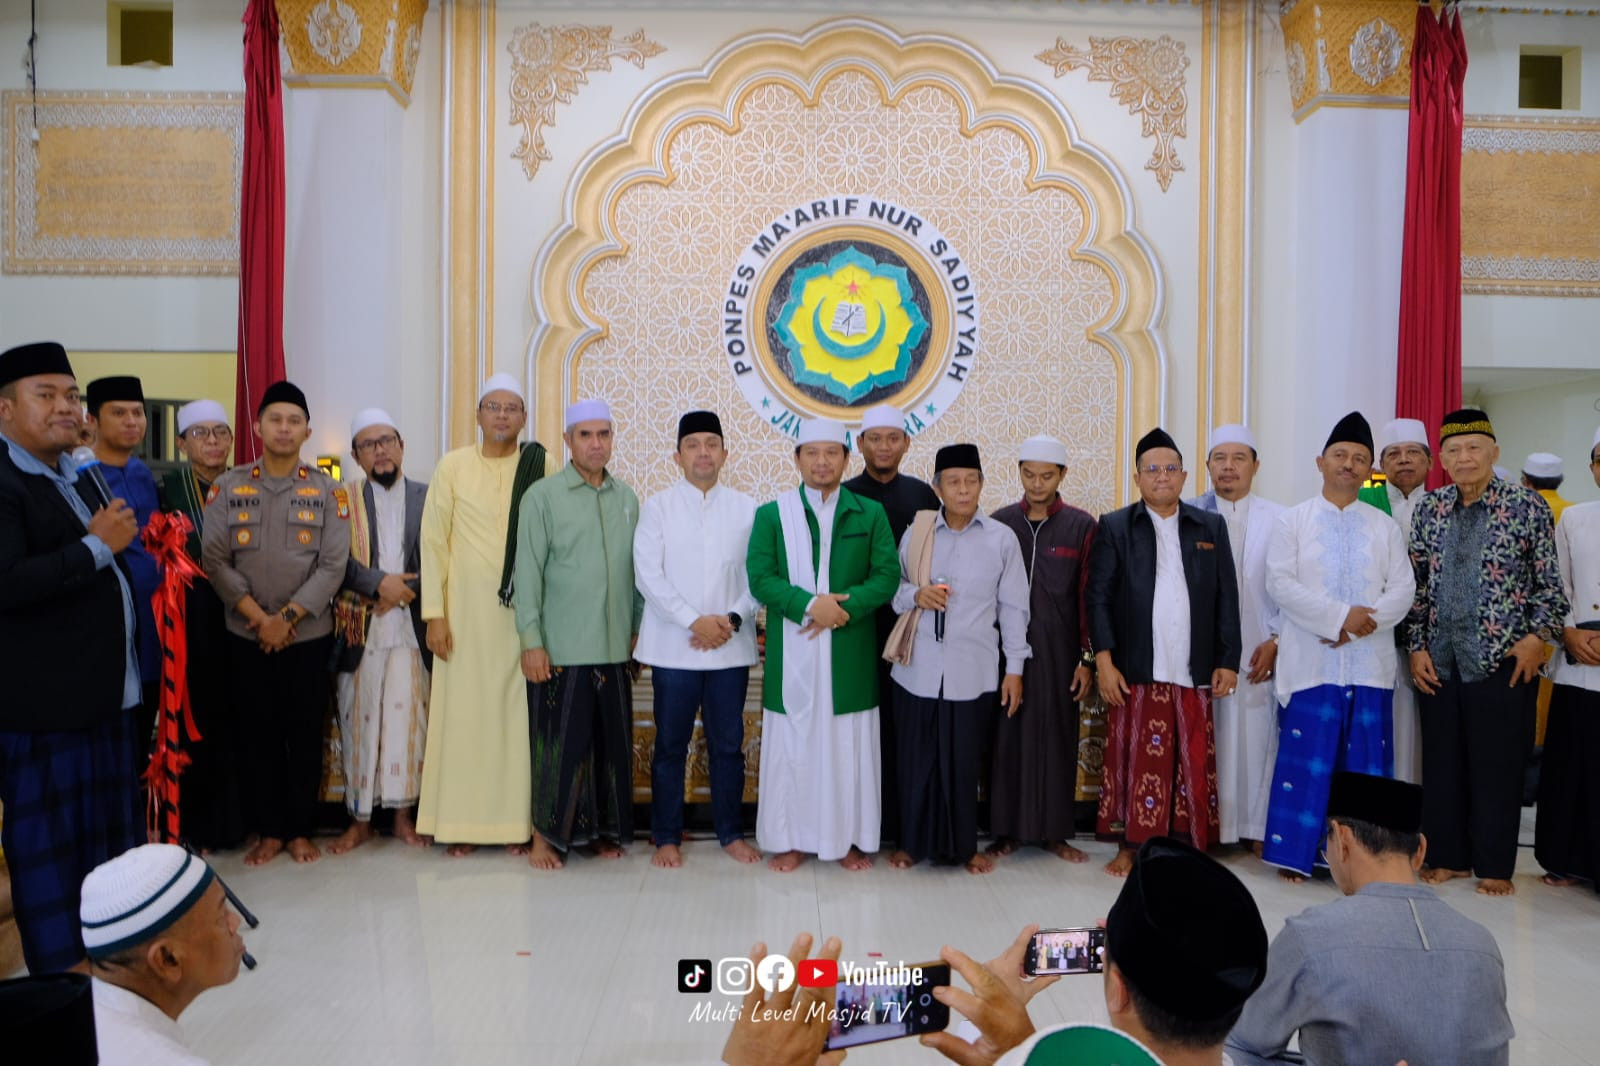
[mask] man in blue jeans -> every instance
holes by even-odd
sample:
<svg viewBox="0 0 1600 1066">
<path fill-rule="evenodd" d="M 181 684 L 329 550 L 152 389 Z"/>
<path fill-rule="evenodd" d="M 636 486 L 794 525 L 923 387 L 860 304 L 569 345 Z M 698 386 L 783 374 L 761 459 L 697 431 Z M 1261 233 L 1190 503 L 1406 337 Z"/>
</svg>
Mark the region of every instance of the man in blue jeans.
<svg viewBox="0 0 1600 1066">
<path fill-rule="evenodd" d="M 656 848 L 654 866 L 681 867 L 685 763 L 697 709 L 701 715 L 709 758 L 714 826 L 720 845 L 737 862 L 756 863 L 762 856 L 743 837 L 739 816 L 745 778 L 743 714 L 750 666 L 757 661 L 754 617 L 758 606 L 748 587 L 745 558 L 756 505 L 751 497 L 717 483 L 727 456 L 720 419 L 711 411 L 691 411 L 680 418 L 675 458 L 685 478 L 642 504 L 634 541 L 635 583 L 646 601 L 634 658 L 652 668 L 656 733 L 652 770 L 652 842 Z"/>
</svg>

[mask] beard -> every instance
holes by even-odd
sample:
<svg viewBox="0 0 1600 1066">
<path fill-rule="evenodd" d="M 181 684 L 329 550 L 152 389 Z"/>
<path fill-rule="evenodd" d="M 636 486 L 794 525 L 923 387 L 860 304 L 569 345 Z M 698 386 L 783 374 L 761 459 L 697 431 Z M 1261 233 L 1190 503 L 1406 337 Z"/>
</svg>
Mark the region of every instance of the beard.
<svg viewBox="0 0 1600 1066">
<path fill-rule="evenodd" d="M 392 488 L 399 479 L 400 475 L 400 470 L 396 467 L 380 473 L 375 471 L 370 475 L 370 479 L 386 489 Z"/>
</svg>

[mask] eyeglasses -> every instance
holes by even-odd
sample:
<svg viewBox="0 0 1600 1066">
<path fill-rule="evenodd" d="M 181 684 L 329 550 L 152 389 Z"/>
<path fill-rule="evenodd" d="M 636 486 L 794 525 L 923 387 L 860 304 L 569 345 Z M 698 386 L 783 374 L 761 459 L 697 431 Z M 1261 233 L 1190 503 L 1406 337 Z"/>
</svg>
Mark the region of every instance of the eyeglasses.
<svg viewBox="0 0 1600 1066">
<path fill-rule="evenodd" d="M 215 427 L 195 426 L 189 428 L 182 436 L 189 440 L 200 440 L 211 439 L 224 440 L 233 437 L 231 429 L 225 425 L 220 425 Z"/>
<path fill-rule="evenodd" d="M 1181 464 L 1152 465 L 1143 466 L 1139 468 L 1141 473 L 1153 477 L 1163 474 L 1171 476 L 1184 472 Z"/>
<path fill-rule="evenodd" d="M 394 434 L 388 434 L 380 437 L 356 443 L 355 450 L 360 453 L 365 454 L 372 453 L 380 447 L 387 451 L 395 449 L 400 443 L 400 438 Z"/>
<path fill-rule="evenodd" d="M 524 407 L 520 404 L 502 404 L 497 402 L 485 401 L 479 405 L 481 410 L 493 415 L 505 414 L 510 415 L 518 415 L 524 413 Z"/>
</svg>

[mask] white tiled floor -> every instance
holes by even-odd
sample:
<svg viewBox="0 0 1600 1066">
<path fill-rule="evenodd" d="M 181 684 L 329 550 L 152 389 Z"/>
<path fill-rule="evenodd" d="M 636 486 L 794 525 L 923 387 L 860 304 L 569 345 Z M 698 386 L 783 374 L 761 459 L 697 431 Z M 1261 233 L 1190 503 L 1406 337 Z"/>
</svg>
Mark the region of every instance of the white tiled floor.
<svg viewBox="0 0 1600 1066">
<path fill-rule="evenodd" d="M 874 870 L 854 874 L 814 861 L 788 877 L 730 862 L 712 842 L 690 844 L 682 870 L 655 870 L 643 842 L 617 863 L 578 858 L 558 874 L 538 874 L 498 849 L 451 861 L 438 848 L 418 853 L 386 839 L 346 856 L 299 868 L 283 861 L 246 872 L 236 852 L 215 857 L 216 866 L 263 921 L 246 939 L 261 967 L 199 1000 L 182 1019 L 193 1046 L 221 1066 L 497 1066 L 716 1062 L 727 1027 L 688 1019 L 700 997 L 675 992 L 676 959 L 744 954 L 758 938 L 780 951 L 798 930 L 843 937 L 846 959 L 914 962 L 932 958 L 947 941 L 980 958 L 992 957 L 1030 920 L 1050 925 L 1086 924 L 1105 914 L 1119 887 L 1099 869 L 1111 846 L 1085 844 L 1098 861 L 1075 867 L 1038 851 L 1023 852 L 985 878 L 954 869 Z M 1545 888 L 1529 849 L 1523 849 L 1514 900 L 1477 897 L 1467 881 L 1446 886 L 1445 898 L 1494 932 L 1507 963 L 1510 1009 L 1517 1031 L 1511 1060 L 1530 1066 L 1600 1066 L 1595 990 L 1600 987 L 1600 897 L 1587 890 Z M 1331 883 L 1288 886 L 1252 858 L 1239 852 L 1225 858 L 1256 895 L 1270 934 L 1290 913 L 1333 897 Z M 1039 1025 L 1070 1019 L 1105 1020 L 1098 979 L 1066 979 L 1035 1000 L 1032 1011 Z M 910 1041 L 859 1049 L 851 1060 L 881 1066 L 945 1061 Z"/>
</svg>

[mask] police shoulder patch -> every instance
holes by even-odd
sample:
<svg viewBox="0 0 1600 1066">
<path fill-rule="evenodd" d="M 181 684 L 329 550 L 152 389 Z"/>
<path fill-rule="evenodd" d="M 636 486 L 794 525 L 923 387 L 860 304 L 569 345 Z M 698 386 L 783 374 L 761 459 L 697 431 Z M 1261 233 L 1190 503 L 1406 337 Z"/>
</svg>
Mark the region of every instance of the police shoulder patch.
<svg viewBox="0 0 1600 1066">
<path fill-rule="evenodd" d="M 348 519 L 350 513 L 349 494 L 346 488 L 340 487 L 333 490 L 333 494 L 336 500 L 338 516 L 341 519 Z"/>
</svg>

